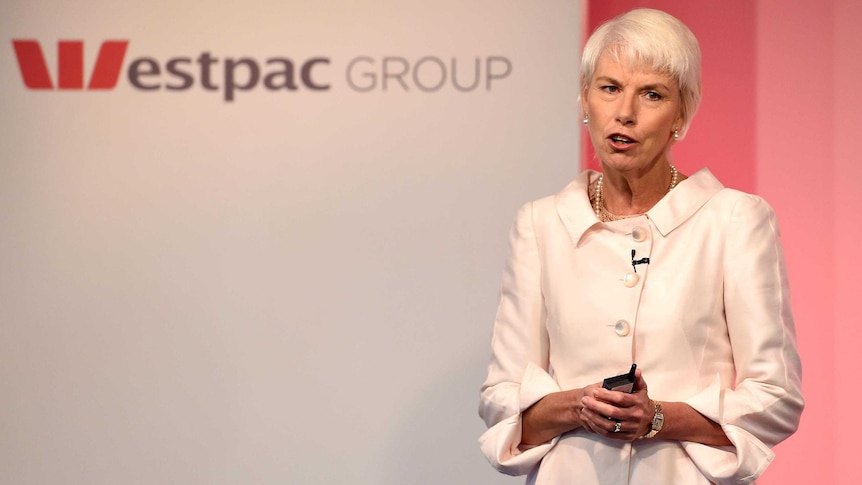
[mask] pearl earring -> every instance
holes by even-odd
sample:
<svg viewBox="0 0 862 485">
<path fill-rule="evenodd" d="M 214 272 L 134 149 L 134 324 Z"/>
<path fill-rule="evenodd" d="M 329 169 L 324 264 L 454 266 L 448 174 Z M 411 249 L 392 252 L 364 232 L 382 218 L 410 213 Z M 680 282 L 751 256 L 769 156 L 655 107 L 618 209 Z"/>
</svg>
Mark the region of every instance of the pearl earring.
<svg viewBox="0 0 862 485">
<path fill-rule="evenodd" d="M 679 134 L 679 130 L 675 128 L 674 131 L 673 136 L 675 140 L 679 140 L 680 135 Z"/>
<path fill-rule="evenodd" d="M 585 115 L 583 119 L 583 123 L 585 126 L 588 125 L 589 121 L 589 118 Z"/>
</svg>

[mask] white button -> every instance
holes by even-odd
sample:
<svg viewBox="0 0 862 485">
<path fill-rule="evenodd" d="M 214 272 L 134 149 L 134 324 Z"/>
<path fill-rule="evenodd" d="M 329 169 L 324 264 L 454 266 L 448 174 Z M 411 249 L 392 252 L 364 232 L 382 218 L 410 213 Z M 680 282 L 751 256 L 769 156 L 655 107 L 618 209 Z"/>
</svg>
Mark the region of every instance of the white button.
<svg viewBox="0 0 862 485">
<path fill-rule="evenodd" d="M 614 324 L 615 331 L 617 335 L 622 337 L 628 335 L 630 331 L 630 325 L 627 321 L 623 320 L 619 320 Z"/>
<path fill-rule="evenodd" d="M 637 273 L 630 272 L 625 275 L 623 279 L 625 286 L 629 288 L 636 286 L 639 281 L 640 277 Z"/>
<path fill-rule="evenodd" d="M 632 231 L 632 235 L 633 239 L 637 242 L 642 242 L 646 240 L 648 233 L 646 229 L 640 226 L 635 226 Z"/>
</svg>

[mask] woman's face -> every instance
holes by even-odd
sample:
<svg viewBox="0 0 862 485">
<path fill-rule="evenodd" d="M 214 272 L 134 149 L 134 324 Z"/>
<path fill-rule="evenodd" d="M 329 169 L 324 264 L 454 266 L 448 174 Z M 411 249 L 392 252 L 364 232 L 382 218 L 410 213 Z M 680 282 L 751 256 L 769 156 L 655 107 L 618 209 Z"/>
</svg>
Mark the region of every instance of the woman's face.
<svg viewBox="0 0 862 485">
<path fill-rule="evenodd" d="M 668 151 L 673 142 L 674 129 L 682 128 L 681 103 L 678 83 L 669 75 L 651 70 L 650 66 L 636 65 L 630 68 L 624 57 L 619 64 L 606 52 L 599 58 L 592 80 L 584 89 L 583 97 L 589 122 L 588 127 L 592 143 L 598 156 L 605 167 L 634 174 L 643 174 L 667 160 Z"/>
</svg>

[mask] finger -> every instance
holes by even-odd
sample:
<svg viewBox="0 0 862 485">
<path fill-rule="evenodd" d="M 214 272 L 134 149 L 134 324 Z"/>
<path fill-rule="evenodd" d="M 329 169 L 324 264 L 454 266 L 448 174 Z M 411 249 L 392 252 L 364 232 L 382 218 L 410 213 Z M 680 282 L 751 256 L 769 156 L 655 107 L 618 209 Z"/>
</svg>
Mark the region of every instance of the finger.
<svg viewBox="0 0 862 485">
<path fill-rule="evenodd" d="M 584 407 L 580 410 L 581 424 L 586 431 L 612 439 L 625 440 L 631 440 L 636 437 L 637 427 L 638 422 L 634 420 L 610 418 Z"/>
<path fill-rule="evenodd" d="M 583 407 L 597 415 L 609 419 L 617 419 L 619 420 L 628 418 L 626 410 L 614 403 L 610 403 L 586 396 L 582 400 Z"/>
<path fill-rule="evenodd" d="M 599 433 L 594 424 L 592 419 L 592 413 L 585 409 L 581 409 L 580 413 L 579 413 L 581 421 L 582 427 L 589 432 L 596 434 L 600 434 Z"/>
<path fill-rule="evenodd" d="M 605 435 L 613 430 L 615 421 L 613 419 L 585 408 L 583 410 L 583 419 L 596 433 Z"/>
<path fill-rule="evenodd" d="M 632 405 L 635 398 L 633 394 L 603 389 L 597 389 L 588 395 L 598 401 L 607 403 L 617 407 L 627 407 Z"/>
<path fill-rule="evenodd" d="M 622 426 L 621 421 L 596 413 L 583 407 L 581 415 L 584 427 L 597 434 L 609 437 L 613 434 L 616 434 L 622 432 Z"/>
<path fill-rule="evenodd" d="M 635 377 L 634 392 L 638 392 L 642 390 L 645 391 L 647 390 L 647 384 L 642 374 L 641 369 L 637 369 L 635 373 Z"/>
</svg>

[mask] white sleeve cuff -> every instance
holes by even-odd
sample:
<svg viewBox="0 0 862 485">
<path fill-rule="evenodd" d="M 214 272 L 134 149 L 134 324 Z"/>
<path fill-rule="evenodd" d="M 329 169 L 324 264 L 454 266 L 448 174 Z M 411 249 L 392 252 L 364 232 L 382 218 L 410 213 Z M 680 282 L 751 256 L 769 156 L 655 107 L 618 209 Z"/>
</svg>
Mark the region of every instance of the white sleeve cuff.
<svg viewBox="0 0 862 485">
<path fill-rule="evenodd" d="M 744 485 L 754 482 L 765 470 L 774 458 L 774 454 L 767 445 L 750 433 L 739 427 L 723 422 L 722 409 L 723 396 L 719 379 L 717 375 L 715 381 L 701 392 L 684 401 L 694 409 L 708 418 L 720 424 L 733 446 L 715 447 L 697 443 L 683 441 L 681 444 L 698 469 L 712 482 L 718 485 Z"/>
<path fill-rule="evenodd" d="M 548 394 L 560 391 L 559 387 L 552 377 L 545 371 L 534 364 L 529 363 L 524 373 L 519 392 L 519 414 L 504 419 L 488 429 L 479 439 L 480 448 L 494 468 L 501 472 L 511 475 L 524 475 L 530 472 L 554 446 L 560 438 L 557 437 L 546 443 L 523 450 L 519 450 L 522 432 L 521 412 Z"/>
<path fill-rule="evenodd" d="M 693 462 L 709 481 L 718 485 L 744 485 L 752 483 L 763 473 L 774 458 L 774 454 L 766 445 L 749 433 L 739 427 L 728 425 L 721 425 L 733 446 L 714 447 L 692 442 L 681 442 L 682 446 Z"/>
<path fill-rule="evenodd" d="M 510 475 L 525 475 L 531 471 L 554 446 L 559 439 L 559 436 L 548 442 L 523 451 L 518 449 L 521 437 L 521 422 L 520 415 L 515 415 L 502 421 L 487 430 L 479 439 L 480 448 L 493 467 L 503 473 Z"/>
</svg>

